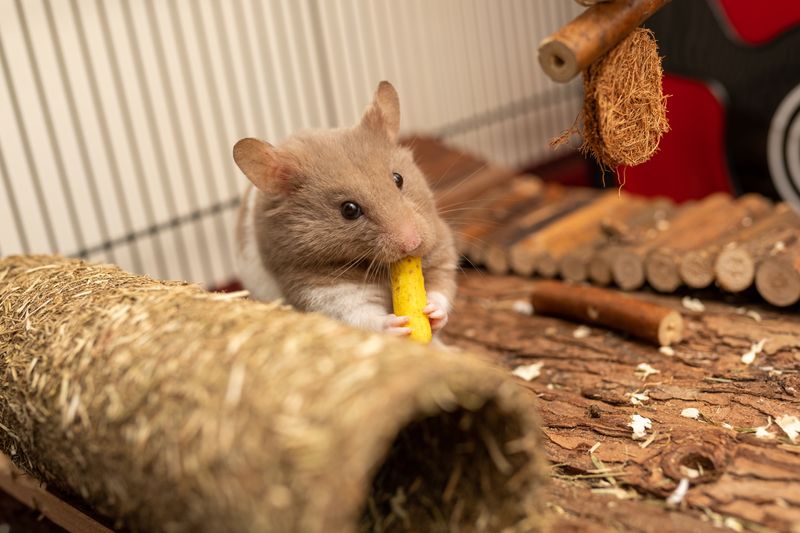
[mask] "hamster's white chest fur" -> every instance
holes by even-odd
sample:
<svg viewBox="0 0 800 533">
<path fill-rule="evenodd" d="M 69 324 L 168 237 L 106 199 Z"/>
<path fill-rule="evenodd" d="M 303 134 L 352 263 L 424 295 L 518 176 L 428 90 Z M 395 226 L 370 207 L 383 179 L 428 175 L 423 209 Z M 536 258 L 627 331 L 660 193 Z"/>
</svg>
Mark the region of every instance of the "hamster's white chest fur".
<svg viewBox="0 0 800 533">
<path fill-rule="evenodd" d="M 252 298 L 264 301 L 274 300 L 282 297 L 280 288 L 276 280 L 263 263 L 258 248 L 253 216 L 257 194 L 253 186 L 244 197 L 244 203 L 242 207 L 240 237 L 241 241 L 237 247 L 236 263 L 242 285 L 249 291 Z"/>
</svg>

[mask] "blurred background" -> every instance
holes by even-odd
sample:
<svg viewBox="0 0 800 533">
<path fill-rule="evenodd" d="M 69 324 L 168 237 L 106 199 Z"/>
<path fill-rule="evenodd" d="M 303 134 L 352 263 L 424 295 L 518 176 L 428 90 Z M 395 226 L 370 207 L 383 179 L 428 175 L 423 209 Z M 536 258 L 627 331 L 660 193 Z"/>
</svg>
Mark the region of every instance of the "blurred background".
<svg viewBox="0 0 800 533">
<path fill-rule="evenodd" d="M 241 137 L 254 136 L 276 143 L 297 129 L 355 124 L 380 79 L 392 80 L 401 95 L 403 132 L 425 132 L 509 166 L 540 163 L 554 157 L 546 141 L 573 122 L 582 102 L 580 82 L 560 86 L 548 80 L 536 65 L 535 46 L 548 33 L 581 12 L 577 3 L 560 0 L 435 0 L 223 0 L 0 0 L 0 254 L 54 252 L 121 264 L 123 268 L 164 278 L 190 279 L 213 287 L 234 278 L 232 236 L 238 197 L 247 182 L 232 162 L 231 147 Z"/>
<path fill-rule="evenodd" d="M 572 125 L 582 105 L 581 80 L 564 85 L 552 83 L 536 64 L 536 48 L 542 39 L 582 11 L 576 1 L 555 0 L 0 0 L 0 254 L 57 253 L 116 263 L 133 272 L 218 286 L 235 278 L 231 237 L 239 196 L 246 183 L 231 160 L 231 147 L 240 137 L 255 136 L 275 143 L 300 128 L 346 126 L 356 122 L 379 80 L 388 78 L 400 91 L 404 131 L 431 135 L 497 163 L 528 169 L 564 183 L 598 186 L 598 169 L 574 153 L 575 143 L 553 152 L 547 141 Z M 671 132 L 665 136 L 661 150 L 649 163 L 625 170 L 627 190 L 644 194 L 664 194 L 681 201 L 724 189 L 735 193 L 757 190 L 800 206 L 800 6 L 795 0 L 675 0 L 646 24 L 656 32 L 664 62 Z"/>
</svg>

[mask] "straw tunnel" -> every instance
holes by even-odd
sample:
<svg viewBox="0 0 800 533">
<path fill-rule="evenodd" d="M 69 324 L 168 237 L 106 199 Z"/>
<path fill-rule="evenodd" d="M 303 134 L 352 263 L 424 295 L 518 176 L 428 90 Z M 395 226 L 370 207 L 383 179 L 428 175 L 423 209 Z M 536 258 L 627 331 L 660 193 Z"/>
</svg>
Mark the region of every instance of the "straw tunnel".
<svg viewBox="0 0 800 533">
<path fill-rule="evenodd" d="M 82 498 L 119 524 L 136 530 L 291 531 L 369 531 L 411 527 L 489 531 L 510 528 L 531 531 L 541 526 L 542 458 L 536 416 L 525 392 L 486 362 L 463 353 L 451 353 L 352 329 L 325 318 L 203 291 L 195 286 L 160 282 L 126 273 L 113 266 L 92 266 L 80 261 L 41 256 L 8 258 L 0 262 L 0 358 L 4 385 L 0 394 L 0 421 L 5 429 L 0 446 L 17 462 L 67 496 Z"/>
</svg>

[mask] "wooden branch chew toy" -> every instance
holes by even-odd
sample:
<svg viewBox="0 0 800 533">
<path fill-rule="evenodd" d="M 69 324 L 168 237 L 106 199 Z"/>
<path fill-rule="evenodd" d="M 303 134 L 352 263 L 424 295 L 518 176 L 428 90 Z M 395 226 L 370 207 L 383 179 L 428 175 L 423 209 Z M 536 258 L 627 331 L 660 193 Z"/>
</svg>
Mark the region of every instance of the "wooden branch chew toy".
<svg viewBox="0 0 800 533">
<path fill-rule="evenodd" d="M 651 31 L 638 26 L 670 0 L 617 0 L 595 4 L 542 42 L 539 47 L 539 63 L 546 74 L 555 81 L 567 82 L 583 71 L 584 85 L 584 103 L 583 110 L 573 126 L 551 141 L 551 145 L 560 145 L 575 133 L 582 136 L 581 152 L 592 155 L 603 168 L 613 170 L 620 166 L 634 166 L 649 160 L 656 151 L 662 136 L 669 128 L 666 116 L 666 101 L 662 89 L 662 69 L 655 36 Z"/>
<path fill-rule="evenodd" d="M 575 19 L 544 40 L 539 46 L 538 57 L 541 67 L 550 78 L 558 82 L 567 82 L 586 69 L 604 54 L 613 48 L 643 22 L 670 1 L 668 0 L 629 0 L 599 3 L 590 7 Z"/>
<path fill-rule="evenodd" d="M 433 339 L 429 320 L 423 311 L 427 304 L 427 298 L 424 285 L 424 280 L 420 257 L 407 257 L 394 263 L 390 267 L 390 275 L 394 313 L 398 316 L 408 316 L 411 330 L 410 338 L 420 343 L 428 343 Z"/>
<path fill-rule="evenodd" d="M 531 297 L 531 303 L 536 314 L 558 316 L 591 324 L 601 325 L 624 332 L 661 346 L 665 346 L 681 341 L 683 336 L 683 320 L 679 313 L 669 308 L 614 291 L 592 287 L 545 280 L 535 282 Z"/>
</svg>

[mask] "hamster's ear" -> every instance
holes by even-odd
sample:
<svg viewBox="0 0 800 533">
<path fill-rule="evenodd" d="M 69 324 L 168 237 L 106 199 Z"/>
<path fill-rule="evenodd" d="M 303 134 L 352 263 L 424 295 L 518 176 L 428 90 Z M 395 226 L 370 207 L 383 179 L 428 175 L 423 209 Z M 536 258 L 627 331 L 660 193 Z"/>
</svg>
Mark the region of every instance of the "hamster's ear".
<svg viewBox="0 0 800 533">
<path fill-rule="evenodd" d="M 245 175 L 259 190 L 269 193 L 287 193 L 291 188 L 291 179 L 295 173 L 295 169 L 290 160 L 281 154 L 269 143 L 253 138 L 245 138 L 237 142 L 233 149 L 233 157 L 237 165 Z"/>
<path fill-rule="evenodd" d="M 376 90 L 372 101 L 363 114 L 361 121 L 361 126 L 369 129 L 377 133 L 385 135 L 391 142 L 396 142 L 398 136 L 400 123 L 400 107 L 398 94 L 394 87 L 387 81 L 381 81 Z"/>
</svg>

